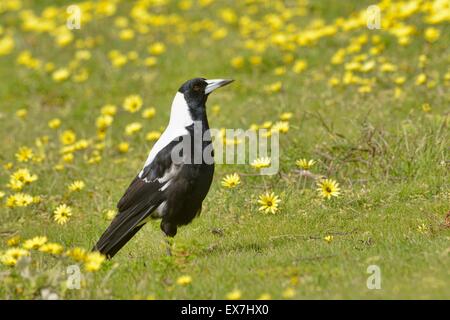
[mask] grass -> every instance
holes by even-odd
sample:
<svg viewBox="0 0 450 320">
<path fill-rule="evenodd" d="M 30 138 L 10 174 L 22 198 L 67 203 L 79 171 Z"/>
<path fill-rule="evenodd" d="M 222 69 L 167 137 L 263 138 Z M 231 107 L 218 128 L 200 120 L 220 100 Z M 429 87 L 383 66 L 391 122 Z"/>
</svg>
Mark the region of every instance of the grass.
<svg viewBox="0 0 450 320">
<path fill-rule="evenodd" d="M 63 47 L 56 45 L 52 35 L 21 29 L 20 13 L 29 8 L 37 14 L 55 2 L 64 11 L 68 1 L 23 1 L 20 11 L 0 11 L 0 40 L 7 34 L 13 34 L 15 46 L 11 52 L 0 57 L 0 164 L 13 163 L 13 168 L 0 170 L 0 188 L 5 194 L 0 205 L 0 252 L 8 250 L 7 240 L 17 235 L 24 240 L 43 235 L 67 248 L 80 247 L 89 250 L 109 223 L 104 216 L 105 210 L 112 209 L 144 162 L 153 142 L 145 141 L 145 132 L 163 129 L 168 121 L 171 101 L 178 87 L 187 79 L 198 76 L 209 78 L 235 78 L 236 82 L 210 96 L 208 106 L 220 105 L 220 113 L 209 113 L 210 126 L 217 128 L 248 128 L 252 123 L 275 122 L 282 112 L 292 112 L 289 131 L 281 136 L 280 174 L 260 177 L 249 165 L 217 165 L 212 187 L 204 203 L 202 215 L 188 226 L 181 228 L 173 243 L 174 256 L 167 257 L 158 221 L 151 222 L 133 238 L 113 260 L 105 262 L 97 273 L 84 272 L 81 290 L 66 289 L 66 268 L 75 262 L 67 258 L 32 251 L 31 260 L 12 266 L 0 265 L 0 298 L 34 299 L 43 297 L 43 288 L 66 299 L 87 298 L 223 299 L 233 290 L 240 290 L 242 298 L 255 299 L 267 293 L 274 299 L 399 299 L 450 298 L 449 221 L 444 220 L 450 209 L 449 176 L 449 78 L 448 20 L 432 26 L 424 22 L 425 13 L 415 12 L 403 18 L 396 16 L 383 18 L 413 26 L 417 31 L 409 35 L 410 45 L 400 46 L 392 27 L 369 31 L 364 25 L 321 38 L 305 46 L 294 45 L 294 58 L 307 60 L 307 68 L 299 74 L 292 72 L 292 63 L 284 63 L 282 57 L 288 52 L 274 44 L 263 52 L 263 65 L 233 68 L 229 61 L 236 56 L 248 57 L 257 54 L 244 47 L 246 39 L 235 26 L 218 18 L 226 2 L 218 1 L 204 8 L 195 1 L 191 9 L 184 13 L 174 2 L 151 10 L 163 15 L 174 14 L 181 19 L 173 26 L 151 27 L 148 33 L 127 41 L 119 39 L 114 19 L 129 16 L 132 3 L 121 0 L 114 15 L 107 17 L 97 14 L 79 30 L 73 31 L 76 40 Z M 51 73 L 17 64 L 17 57 L 24 49 L 43 62 L 66 68 L 73 60 L 77 39 L 97 38 L 98 42 L 89 50 L 93 57 L 73 69 L 87 68 L 90 78 L 78 84 L 71 79 L 59 83 L 52 80 Z M 376 61 L 375 68 L 366 73 L 357 70 L 353 73 L 365 79 L 375 79 L 368 94 L 357 92 L 365 83 L 330 85 L 329 78 L 344 76 L 344 64 L 331 64 L 331 58 L 341 48 L 346 48 L 363 34 L 369 38 L 359 51 L 346 56 L 346 63 L 361 53 Z M 372 3 L 365 1 L 310 1 L 303 14 L 288 21 L 303 28 L 319 18 L 331 26 L 339 16 L 347 20 Z M 6 199 L 15 192 L 8 188 L 9 177 L 17 168 L 27 168 L 39 178 L 22 192 L 41 196 L 42 202 L 26 207 L 7 208 Z M 310 171 L 339 181 L 342 192 L 341 197 L 325 200 L 318 195 L 314 179 L 300 175 L 294 161 L 301 158 L 314 159 L 318 162 Z M 87 164 L 97 142 L 95 124 L 101 107 L 109 103 L 117 105 L 119 110 L 107 132 L 100 163 Z M 61 170 L 54 169 L 61 161 L 59 136 L 66 128 L 76 132 L 78 139 L 85 138 L 94 141 L 87 149 L 75 152 L 75 159 Z M 156 116 L 151 120 L 121 110 L 122 101 L 130 94 L 141 94 L 145 107 L 156 107 Z M 14 156 L 21 146 L 29 146 L 37 153 L 36 137 L 49 136 L 44 161 L 20 163 Z M 275 9 L 274 2 L 257 5 L 260 11 L 252 15 L 250 6 L 239 4 L 237 14 L 252 16 L 253 21 L 262 21 L 268 12 L 280 17 L 290 9 Z M 259 213 L 257 199 L 264 191 L 273 191 L 283 199 L 275 215 Z M 157 40 L 168 46 L 155 67 L 143 66 L 147 46 Z M 195 31 L 199 19 L 207 19 L 228 30 L 227 38 L 213 41 L 210 31 Z M 124 53 L 135 50 L 140 57 L 118 68 L 112 66 L 107 53 L 114 49 Z M 53 221 L 53 211 L 61 202 L 72 206 L 73 215 L 66 225 L 60 226 Z M 369 265 L 378 265 L 381 271 L 381 290 L 369 290 L 366 285 Z M 224 189 L 219 182 L 227 173 L 240 172 L 242 181 L 236 189 Z M 132 137 L 124 136 L 124 127 L 135 120 L 143 123 L 143 130 Z M 372 36 L 379 36 L 384 49 L 379 55 L 370 55 Z M 83 180 L 87 187 L 78 193 L 69 193 L 66 186 L 75 180 Z M 426 28 L 437 28 L 442 36 L 431 44 L 423 35 Z M 275 32 L 264 23 L 258 42 L 268 43 Z M 281 80 L 283 88 L 280 92 L 268 93 L 263 87 Z M 394 73 L 381 72 L 382 58 L 398 67 Z M 61 128 L 53 131 L 46 123 L 55 116 L 62 120 Z M 126 140 L 131 148 L 125 155 L 117 152 L 117 144 Z M 191 275 L 192 281 L 187 287 L 175 283 L 181 275 Z M 428 76 L 427 84 L 419 85 L 414 81 L 421 72 Z M 273 68 L 286 64 L 287 72 L 280 76 L 274 75 Z M 179 35 L 187 39 L 183 45 L 174 44 L 171 37 Z M 400 75 L 406 78 L 405 84 L 396 85 L 393 80 Z M 23 119 L 15 115 L 20 108 L 29 112 Z M 426 66 L 419 66 L 419 55 L 427 56 Z M 53 20 L 64 26 L 64 17 L 60 14 Z M 291 34 L 284 23 L 280 33 Z M 395 98 L 395 87 L 401 88 L 402 94 Z M 431 111 L 422 108 L 428 102 Z M 332 234 L 332 242 L 323 240 Z"/>
</svg>

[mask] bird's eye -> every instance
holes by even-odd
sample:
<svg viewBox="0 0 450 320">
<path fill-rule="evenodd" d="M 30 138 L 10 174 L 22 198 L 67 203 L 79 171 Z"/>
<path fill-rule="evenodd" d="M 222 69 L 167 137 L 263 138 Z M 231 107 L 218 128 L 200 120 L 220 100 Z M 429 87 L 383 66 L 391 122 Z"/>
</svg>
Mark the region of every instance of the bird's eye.
<svg viewBox="0 0 450 320">
<path fill-rule="evenodd" d="M 193 88 L 194 91 L 200 91 L 201 90 L 201 86 L 199 85 L 194 85 Z"/>
</svg>

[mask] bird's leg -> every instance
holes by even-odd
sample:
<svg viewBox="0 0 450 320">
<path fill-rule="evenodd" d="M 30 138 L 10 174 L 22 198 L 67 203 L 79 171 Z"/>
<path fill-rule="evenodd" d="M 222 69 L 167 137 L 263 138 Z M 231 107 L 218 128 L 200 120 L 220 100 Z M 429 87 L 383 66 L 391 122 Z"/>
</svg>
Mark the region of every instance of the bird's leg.
<svg viewBox="0 0 450 320">
<path fill-rule="evenodd" d="M 177 228 L 170 223 L 166 222 L 167 221 L 162 220 L 160 226 L 165 236 L 166 248 L 166 253 L 168 256 L 172 256 L 171 248 L 173 243 L 173 238 L 176 234 L 177 232 Z"/>
<path fill-rule="evenodd" d="M 172 247 L 171 239 L 167 236 L 165 235 L 166 251 L 166 255 L 168 256 L 172 256 L 171 245 Z"/>
</svg>

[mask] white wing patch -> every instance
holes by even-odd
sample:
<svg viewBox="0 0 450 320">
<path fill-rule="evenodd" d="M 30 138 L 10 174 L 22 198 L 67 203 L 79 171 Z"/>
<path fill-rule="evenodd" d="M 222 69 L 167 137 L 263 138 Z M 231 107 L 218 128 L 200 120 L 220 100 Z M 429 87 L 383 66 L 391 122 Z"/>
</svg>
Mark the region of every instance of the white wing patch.
<svg viewBox="0 0 450 320">
<path fill-rule="evenodd" d="M 161 203 L 151 215 L 154 218 L 162 218 L 164 214 L 164 210 L 166 205 L 166 201 L 165 201 Z"/>
<path fill-rule="evenodd" d="M 172 164 L 170 168 L 161 178 L 157 179 L 159 183 L 164 183 L 164 185 L 158 190 L 160 191 L 164 191 L 171 183 L 173 178 L 179 173 L 181 169 L 181 165 L 177 164 Z"/>
<path fill-rule="evenodd" d="M 183 94 L 178 91 L 173 101 L 171 109 L 170 121 L 167 127 L 159 139 L 152 148 L 144 165 L 144 168 L 151 163 L 159 152 L 175 139 L 184 135 L 188 134 L 187 127 L 193 124 L 193 121 L 189 111 L 189 108 Z M 142 178 L 143 168 L 139 175 Z"/>
<path fill-rule="evenodd" d="M 171 183 L 171 181 L 169 181 L 165 183 L 159 190 L 159 191 L 163 191 L 169 187 Z"/>
</svg>

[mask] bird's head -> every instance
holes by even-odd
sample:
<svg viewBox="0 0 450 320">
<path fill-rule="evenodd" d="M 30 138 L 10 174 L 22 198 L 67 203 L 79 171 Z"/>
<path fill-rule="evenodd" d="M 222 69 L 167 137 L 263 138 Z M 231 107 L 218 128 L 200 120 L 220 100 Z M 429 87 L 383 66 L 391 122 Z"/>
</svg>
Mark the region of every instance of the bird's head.
<svg viewBox="0 0 450 320">
<path fill-rule="evenodd" d="M 189 106 L 200 105 L 204 105 L 210 93 L 217 89 L 226 85 L 234 81 L 230 79 L 210 79 L 210 80 L 203 78 L 195 78 L 185 82 L 179 89 L 178 91 L 183 94 L 185 99 Z"/>
<path fill-rule="evenodd" d="M 190 125 L 193 121 L 206 119 L 206 110 L 205 106 L 207 98 L 211 92 L 232 82 L 234 80 L 220 79 L 209 80 L 202 78 L 195 78 L 185 82 L 179 89 L 172 104 L 171 119 L 169 125 L 176 126 L 181 126 L 184 128 Z"/>
</svg>

